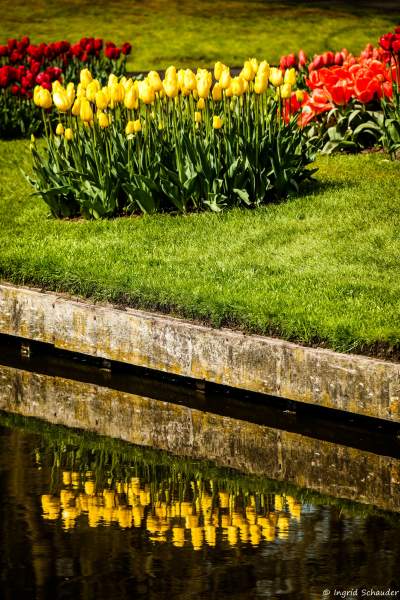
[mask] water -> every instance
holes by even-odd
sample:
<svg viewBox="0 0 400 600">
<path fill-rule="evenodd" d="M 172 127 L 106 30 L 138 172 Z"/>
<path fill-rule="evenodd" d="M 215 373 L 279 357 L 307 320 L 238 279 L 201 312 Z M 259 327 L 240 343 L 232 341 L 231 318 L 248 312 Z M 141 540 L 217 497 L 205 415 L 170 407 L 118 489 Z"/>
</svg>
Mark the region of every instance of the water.
<svg viewBox="0 0 400 600">
<path fill-rule="evenodd" d="M 321 599 L 325 589 L 334 597 L 370 597 L 379 590 L 381 597 L 400 597 L 400 466 L 398 444 L 390 437 L 375 440 L 381 450 L 387 438 L 387 455 L 366 447 L 365 435 L 349 429 L 342 445 L 300 433 L 176 405 L 147 396 L 115 390 L 15 367 L 0 365 L 0 408 L 8 410 L 0 413 L 0 598 L 6 600 L 21 598 L 44 600 L 205 599 Z M 93 431 L 66 428 L 59 423 Z"/>
</svg>

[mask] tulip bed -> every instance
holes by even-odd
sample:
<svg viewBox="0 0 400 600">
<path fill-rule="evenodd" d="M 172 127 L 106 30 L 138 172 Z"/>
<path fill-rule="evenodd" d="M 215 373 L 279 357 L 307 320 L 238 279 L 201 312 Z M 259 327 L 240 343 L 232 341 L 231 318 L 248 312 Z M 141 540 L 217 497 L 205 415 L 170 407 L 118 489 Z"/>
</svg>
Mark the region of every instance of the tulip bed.
<svg viewBox="0 0 400 600">
<path fill-rule="evenodd" d="M 300 182 L 311 177 L 312 171 L 306 168 L 313 158 L 313 151 L 295 118 L 286 117 L 286 98 L 290 97 L 296 78 L 293 68 L 285 72 L 254 60 L 246 62 L 241 76 L 231 78 L 230 69 L 221 63 L 216 64 L 214 74 L 217 83 L 213 84 L 211 72 L 200 68 L 196 75 L 189 69 L 177 72 L 173 66 L 167 70 L 163 82 L 157 72 L 153 71 L 141 82 L 111 75 L 107 86 L 102 87 L 87 69 L 82 71 L 80 83 L 76 90 L 70 83 L 66 89 L 57 82 L 53 87 L 53 94 L 37 86 L 33 101 L 45 111 L 54 103 L 60 112 L 61 118 L 54 135 L 45 119 L 47 135 L 47 149 L 43 156 L 32 143 L 35 177 L 32 182 L 55 216 L 109 217 L 123 214 L 163 212 L 185 212 L 204 209 L 219 211 L 224 207 L 237 205 L 256 206 L 272 199 L 280 199 L 292 191 L 298 191 Z"/>
<path fill-rule="evenodd" d="M 90 67 L 95 76 L 102 80 L 106 79 L 111 70 L 119 75 L 125 73 L 127 56 L 131 53 L 131 46 L 127 41 L 120 49 L 112 42 L 105 43 L 101 38 L 82 38 L 76 45 L 64 40 L 52 43 L 31 44 L 29 37 L 25 36 L 20 39 L 10 38 L 7 43 L 0 46 L 0 138 L 13 138 L 41 131 L 42 123 L 40 113 L 31 101 L 35 85 L 50 90 L 55 81 L 69 80 L 78 82 L 80 70 L 85 67 Z"/>
</svg>

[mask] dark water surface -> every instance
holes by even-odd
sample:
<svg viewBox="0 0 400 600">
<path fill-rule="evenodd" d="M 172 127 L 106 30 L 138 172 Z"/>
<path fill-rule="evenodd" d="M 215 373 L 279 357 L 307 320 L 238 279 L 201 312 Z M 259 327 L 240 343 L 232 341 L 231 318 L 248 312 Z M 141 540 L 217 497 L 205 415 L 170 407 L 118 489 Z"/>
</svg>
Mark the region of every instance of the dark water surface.
<svg viewBox="0 0 400 600">
<path fill-rule="evenodd" d="M 100 370 L 78 360 L 46 354 L 44 349 L 21 362 L 19 345 L 0 340 L 0 600 L 113 600 L 266 599 L 315 600 L 323 598 L 400 598 L 400 438 L 396 427 L 356 420 L 351 416 L 313 415 L 265 397 L 257 404 L 246 396 L 216 391 L 211 394 L 198 389 L 195 384 L 156 380 L 142 373 L 119 375 L 115 369 Z"/>
<path fill-rule="evenodd" d="M 350 590 L 375 587 L 381 590 L 398 590 L 400 563 L 400 520 L 396 514 L 370 512 L 367 507 L 307 495 L 307 491 L 290 493 L 281 485 L 250 478 L 195 462 L 177 461 L 160 453 L 152 454 L 128 445 L 115 448 L 102 439 L 95 443 L 48 428 L 38 434 L 8 420 L 0 429 L 0 530 L 1 534 L 0 583 L 2 600 L 12 600 L 16 598 L 121 600 L 137 598 L 166 599 L 224 598 L 242 599 L 261 598 L 320 599 L 324 589 Z"/>
</svg>

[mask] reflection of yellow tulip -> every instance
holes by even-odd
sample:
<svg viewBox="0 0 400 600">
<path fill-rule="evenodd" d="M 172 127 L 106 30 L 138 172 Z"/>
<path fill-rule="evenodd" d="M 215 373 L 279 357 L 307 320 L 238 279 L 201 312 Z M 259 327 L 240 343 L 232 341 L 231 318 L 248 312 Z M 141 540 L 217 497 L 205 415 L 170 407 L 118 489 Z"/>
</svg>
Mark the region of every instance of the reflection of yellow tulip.
<svg viewBox="0 0 400 600">
<path fill-rule="evenodd" d="M 94 482 L 90 481 L 86 481 L 84 485 L 84 489 L 86 494 L 89 495 L 93 495 L 95 491 L 95 487 Z M 100 119 L 99 117 L 99 123 L 101 127 Z M 107 116 L 105 115 L 104 115 L 105 117 Z"/>
<path fill-rule="evenodd" d="M 179 547 L 183 547 L 184 545 L 185 539 L 185 535 L 184 528 L 176 526 L 175 525 L 172 529 L 172 542 L 174 546 Z"/>
<path fill-rule="evenodd" d="M 216 544 L 216 527 L 213 525 L 208 525 L 204 528 L 205 534 L 205 539 L 208 545 L 213 546 L 217 545 Z"/>
<path fill-rule="evenodd" d="M 192 529 L 191 527 L 191 532 L 192 542 L 194 550 L 200 550 L 203 544 L 204 535 L 202 527 L 193 527 Z"/>
<path fill-rule="evenodd" d="M 261 532 L 260 527 L 256 524 L 252 524 L 250 527 L 250 543 L 254 546 L 258 546 L 260 542 L 261 538 Z"/>
<path fill-rule="evenodd" d="M 236 527 L 234 526 L 229 526 L 227 529 L 227 538 L 230 545 L 234 546 L 237 544 L 238 540 L 238 531 Z"/>
</svg>

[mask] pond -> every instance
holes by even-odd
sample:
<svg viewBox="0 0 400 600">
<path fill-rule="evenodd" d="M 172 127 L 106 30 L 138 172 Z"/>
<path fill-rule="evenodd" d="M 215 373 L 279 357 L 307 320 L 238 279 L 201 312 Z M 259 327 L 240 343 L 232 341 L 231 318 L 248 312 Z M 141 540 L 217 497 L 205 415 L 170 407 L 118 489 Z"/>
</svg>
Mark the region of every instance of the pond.
<svg viewBox="0 0 400 600">
<path fill-rule="evenodd" d="M 163 599 L 226 599 L 281 598 L 310 600 L 347 593 L 349 597 L 367 597 L 367 592 L 393 593 L 384 597 L 399 597 L 400 540 L 399 463 L 397 442 L 387 436 L 387 454 L 381 452 L 384 442 L 364 449 L 363 434 L 353 432 L 354 443 L 338 444 L 300 433 L 177 405 L 143 396 L 113 390 L 85 383 L 0 364 L 0 429 L 0 593 L 0 598 L 75 599 L 118 600 L 136 598 Z M 113 408 L 102 422 L 104 404 Z M 169 426 L 163 421 L 162 410 L 167 413 Z M 188 431 L 189 415 L 192 429 Z"/>
</svg>

